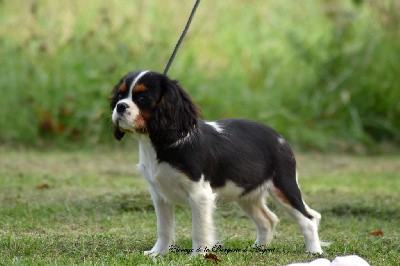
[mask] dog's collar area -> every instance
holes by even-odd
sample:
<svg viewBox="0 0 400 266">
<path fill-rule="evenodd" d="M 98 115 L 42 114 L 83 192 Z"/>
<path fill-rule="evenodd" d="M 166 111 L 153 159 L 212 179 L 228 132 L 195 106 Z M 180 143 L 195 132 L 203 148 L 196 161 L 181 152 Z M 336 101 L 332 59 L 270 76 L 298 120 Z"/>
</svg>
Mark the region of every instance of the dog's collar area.
<svg viewBox="0 0 400 266">
<path fill-rule="evenodd" d="M 193 129 L 192 129 L 186 133 L 183 133 L 181 138 L 176 141 L 168 146 L 170 148 L 174 148 L 186 143 L 190 140 L 195 133 L 196 129 L 196 126 L 194 126 Z"/>
</svg>

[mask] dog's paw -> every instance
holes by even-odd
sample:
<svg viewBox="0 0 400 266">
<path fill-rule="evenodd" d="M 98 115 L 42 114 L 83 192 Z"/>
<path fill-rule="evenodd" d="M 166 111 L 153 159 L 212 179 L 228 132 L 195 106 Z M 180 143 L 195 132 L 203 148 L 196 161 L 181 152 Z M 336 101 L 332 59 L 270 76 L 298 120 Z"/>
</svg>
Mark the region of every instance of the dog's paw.
<svg viewBox="0 0 400 266">
<path fill-rule="evenodd" d="M 145 251 L 142 253 L 146 256 L 154 258 L 155 257 L 159 256 L 163 256 L 167 254 L 170 250 L 171 246 L 172 245 L 168 243 L 173 243 L 173 241 L 166 241 L 158 239 L 154 246 L 153 246 L 151 250 Z"/>
<path fill-rule="evenodd" d="M 151 258 L 154 258 L 158 256 L 163 256 L 167 254 L 167 252 L 159 252 L 151 250 L 147 250 L 149 251 L 145 251 L 144 250 L 143 255 Z"/>
<path fill-rule="evenodd" d="M 168 249 L 164 249 L 155 247 L 154 246 L 151 250 L 145 251 L 142 253 L 146 256 L 153 258 L 159 256 L 165 256 L 168 252 L 169 251 Z"/>
<path fill-rule="evenodd" d="M 144 251 L 143 254 L 145 256 L 151 257 L 155 257 L 158 255 L 156 254 L 151 250 L 147 250 L 149 251 Z"/>
<path fill-rule="evenodd" d="M 319 255 L 323 254 L 323 250 L 319 247 L 320 248 L 308 248 L 307 251 L 308 253 L 315 254 L 319 254 Z"/>
</svg>

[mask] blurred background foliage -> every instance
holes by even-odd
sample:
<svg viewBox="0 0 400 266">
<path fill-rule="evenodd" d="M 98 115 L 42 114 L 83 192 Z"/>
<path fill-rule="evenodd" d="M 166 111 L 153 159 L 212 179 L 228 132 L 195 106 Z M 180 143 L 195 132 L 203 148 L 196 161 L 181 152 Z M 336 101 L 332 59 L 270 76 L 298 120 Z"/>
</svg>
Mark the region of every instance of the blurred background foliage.
<svg viewBox="0 0 400 266">
<path fill-rule="evenodd" d="M 209 120 L 233 117 L 247 118 L 265 123 L 275 128 L 297 147 L 306 150 L 366 153 L 399 151 L 400 142 L 400 0 L 247 0 L 227 0 L 211 1 L 203 0 L 189 32 L 169 72 L 170 77 L 179 80 L 202 110 L 204 118 Z M 89 0 L 83 1 L 21 0 L 0 0 L 0 143 L 4 145 L 80 147 L 91 147 L 95 145 L 114 145 L 108 98 L 111 89 L 124 74 L 135 69 L 149 69 L 162 71 L 187 19 L 194 1 L 164 0 Z"/>
</svg>

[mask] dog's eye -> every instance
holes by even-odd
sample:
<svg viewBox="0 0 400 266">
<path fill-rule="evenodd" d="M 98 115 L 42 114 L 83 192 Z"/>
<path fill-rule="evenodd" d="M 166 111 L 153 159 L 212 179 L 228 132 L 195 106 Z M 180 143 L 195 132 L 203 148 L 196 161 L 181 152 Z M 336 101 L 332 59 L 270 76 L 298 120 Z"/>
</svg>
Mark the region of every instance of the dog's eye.
<svg viewBox="0 0 400 266">
<path fill-rule="evenodd" d="M 148 104 L 151 100 L 148 96 L 144 95 L 140 95 L 136 98 L 136 102 L 139 104 Z"/>
</svg>

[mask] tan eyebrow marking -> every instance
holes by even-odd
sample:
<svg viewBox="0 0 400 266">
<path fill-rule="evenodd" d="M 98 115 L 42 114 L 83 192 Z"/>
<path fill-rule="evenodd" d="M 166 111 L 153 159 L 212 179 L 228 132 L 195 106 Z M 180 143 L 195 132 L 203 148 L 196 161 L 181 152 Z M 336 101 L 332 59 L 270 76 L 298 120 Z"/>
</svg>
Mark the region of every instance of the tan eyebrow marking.
<svg viewBox="0 0 400 266">
<path fill-rule="evenodd" d="M 134 86 L 133 91 L 134 92 L 140 92 L 147 91 L 147 87 L 143 84 L 138 84 Z"/>
<path fill-rule="evenodd" d="M 120 86 L 119 89 L 120 92 L 124 93 L 126 91 L 127 87 L 125 80 Z"/>
</svg>

